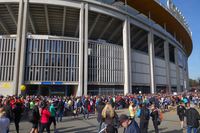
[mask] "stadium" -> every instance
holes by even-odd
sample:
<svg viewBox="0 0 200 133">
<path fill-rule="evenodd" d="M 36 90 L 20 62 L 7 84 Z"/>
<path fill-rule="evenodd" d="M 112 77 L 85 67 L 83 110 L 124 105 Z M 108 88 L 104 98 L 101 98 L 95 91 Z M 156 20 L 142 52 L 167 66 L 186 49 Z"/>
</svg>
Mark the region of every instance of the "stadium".
<svg viewBox="0 0 200 133">
<path fill-rule="evenodd" d="M 23 94 L 46 95 L 74 95 L 78 96 L 90 94 L 91 95 L 107 95 L 132 93 L 183 92 L 188 88 L 188 58 L 192 51 L 192 41 L 191 32 L 185 19 L 181 13 L 171 0 L 167 0 L 167 5 L 162 4 L 157 0 L 76 0 L 1 0 L 0 3 L 0 88 L 0 94 L 5 95 Z"/>
</svg>

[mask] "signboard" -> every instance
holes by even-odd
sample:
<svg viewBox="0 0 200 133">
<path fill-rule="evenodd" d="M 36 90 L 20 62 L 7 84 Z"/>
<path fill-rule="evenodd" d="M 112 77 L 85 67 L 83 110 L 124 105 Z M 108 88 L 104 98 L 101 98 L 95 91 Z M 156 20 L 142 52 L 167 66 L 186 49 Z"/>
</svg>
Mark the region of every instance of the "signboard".
<svg viewBox="0 0 200 133">
<path fill-rule="evenodd" d="M 54 82 L 54 84 L 58 85 L 62 85 L 63 83 L 64 82 L 60 82 L 58 81 L 59 82 Z"/>
<path fill-rule="evenodd" d="M 41 82 L 42 85 L 54 85 L 52 84 L 58 85 L 62 85 L 64 83 L 60 81 L 54 82 L 47 81 L 45 82 Z"/>
<path fill-rule="evenodd" d="M 10 89 L 11 88 L 11 84 L 9 83 L 3 83 L 2 86 L 2 88 L 6 89 Z"/>
<path fill-rule="evenodd" d="M 53 82 L 41 82 L 42 85 L 49 85 L 53 84 Z"/>
</svg>

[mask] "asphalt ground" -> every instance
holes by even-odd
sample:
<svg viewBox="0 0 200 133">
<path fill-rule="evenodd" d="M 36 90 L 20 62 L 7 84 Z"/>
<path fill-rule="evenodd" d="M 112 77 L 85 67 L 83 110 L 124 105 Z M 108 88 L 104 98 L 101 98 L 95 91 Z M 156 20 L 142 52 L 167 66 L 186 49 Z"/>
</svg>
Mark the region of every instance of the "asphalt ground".
<svg viewBox="0 0 200 133">
<path fill-rule="evenodd" d="M 88 120 L 84 120 L 83 117 L 83 115 L 79 115 L 76 119 L 72 116 L 64 117 L 62 122 L 57 123 L 57 129 L 58 133 L 97 133 L 98 125 L 95 114 L 91 114 L 89 119 Z M 177 115 L 176 116 L 176 111 L 172 111 L 164 113 L 164 119 L 159 127 L 159 129 L 160 133 L 186 133 L 186 129 L 182 130 L 181 131 L 179 119 Z M 20 122 L 20 133 L 29 133 L 31 128 L 31 123 L 28 122 L 24 120 Z M 153 126 L 151 118 L 149 122 L 149 127 L 148 131 L 149 133 L 153 133 L 155 132 Z M 118 110 L 116 111 L 118 115 L 123 114 L 128 114 L 128 109 L 124 109 L 122 110 Z M 10 126 L 10 133 L 16 133 L 14 123 L 12 122 Z M 123 128 L 119 128 L 119 133 L 123 133 Z M 53 127 L 53 123 L 51 126 L 51 132 L 54 133 Z M 139 120 L 137 117 L 136 119 L 137 123 Z"/>
</svg>

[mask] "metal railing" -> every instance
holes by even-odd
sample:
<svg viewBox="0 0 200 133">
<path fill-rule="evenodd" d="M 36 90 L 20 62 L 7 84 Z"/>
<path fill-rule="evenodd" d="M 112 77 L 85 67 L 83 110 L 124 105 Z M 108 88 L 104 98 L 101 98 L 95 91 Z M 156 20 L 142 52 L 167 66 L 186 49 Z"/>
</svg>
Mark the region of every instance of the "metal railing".
<svg viewBox="0 0 200 133">
<path fill-rule="evenodd" d="M 173 16 L 175 17 L 173 18 L 175 18 L 179 21 L 180 25 L 181 23 L 182 25 L 186 30 L 189 34 L 191 38 L 192 34 L 192 33 L 187 22 L 182 15 L 183 14 L 177 13 L 179 12 L 175 13 L 169 9 L 170 8 L 166 6 L 168 5 L 166 5 L 159 0 L 153 0 L 156 2 L 161 6 Z"/>
<path fill-rule="evenodd" d="M 191 38 L 192 34 L 192 33 L 187 22 L 184 18 L 183 15 L 178 12 L 175 13 L 170 10 L 167 6 L 167 5 L 163 3 L 159 0 L 153 0 L 156 2 L 167 11 L 175 18 L 176 18 L 179 23 L 183 26 L 190 36 Z M 109 4 L 116 7 L 121 9 L 129 13 L 136 15 L 139 13 L 138 11 L 127 5 L 126 5 L 121 1 L 114 2 L 116 1 L 114 0 L 94 0 L 96 1 L 103 2 L 101 3 Z"/>
</svg>

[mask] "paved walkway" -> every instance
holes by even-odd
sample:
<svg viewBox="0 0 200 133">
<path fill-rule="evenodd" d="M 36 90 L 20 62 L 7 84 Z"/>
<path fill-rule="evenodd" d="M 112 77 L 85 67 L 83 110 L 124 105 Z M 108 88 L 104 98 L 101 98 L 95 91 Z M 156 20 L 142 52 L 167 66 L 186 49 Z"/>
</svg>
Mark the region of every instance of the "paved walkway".
<svg viewBox="0 0 200 133">
<path fill-rule="evenodd" d="M 74 119 L 73 117 L 64 117 L 62 122 L 58 123 L 57 124 L 58 132 L 61 133 L 97 133 L 97 130 L 98 124 L 96 120 L 96 115 L 92 114 L 89 120 L 83 120 L 82 115 L 81 115 L 77 118 Z M 185 133 L 185 129 L 184 131 L 180 130 L 179 120 L 177 114 L 176 116 L 176 111 L 171 111 L 173 112 L 168 112 L 164 114 L 164 120 L 159 127 L 160 131 L 160 133 Z M 21 122 L 20 123 L 20 133 L 27 133 L 29 132 L 31 128 L 31 124 L 28 122 L 23 121 Z M 152 123 L 152 122 L 150 119 L 149 126 L 149 133 L 154 133 L 154 129 Z M 14 123 L 11 123 L 10 129 L 11 131 L 11 133 L 15 133 L 15 130 Z M 127 109 L 125 110 L 120 110 L 116 112 L 119 114 L 123 113 L 127 114 Z M 121 127 L 119 130 L 119 133 L 122 133 L 123 129 Z M 53 123 L 51 127 L 53 133 Z M 136 119 L 137 121 L 139 120 L 137 119 Z"/>
</svg>

